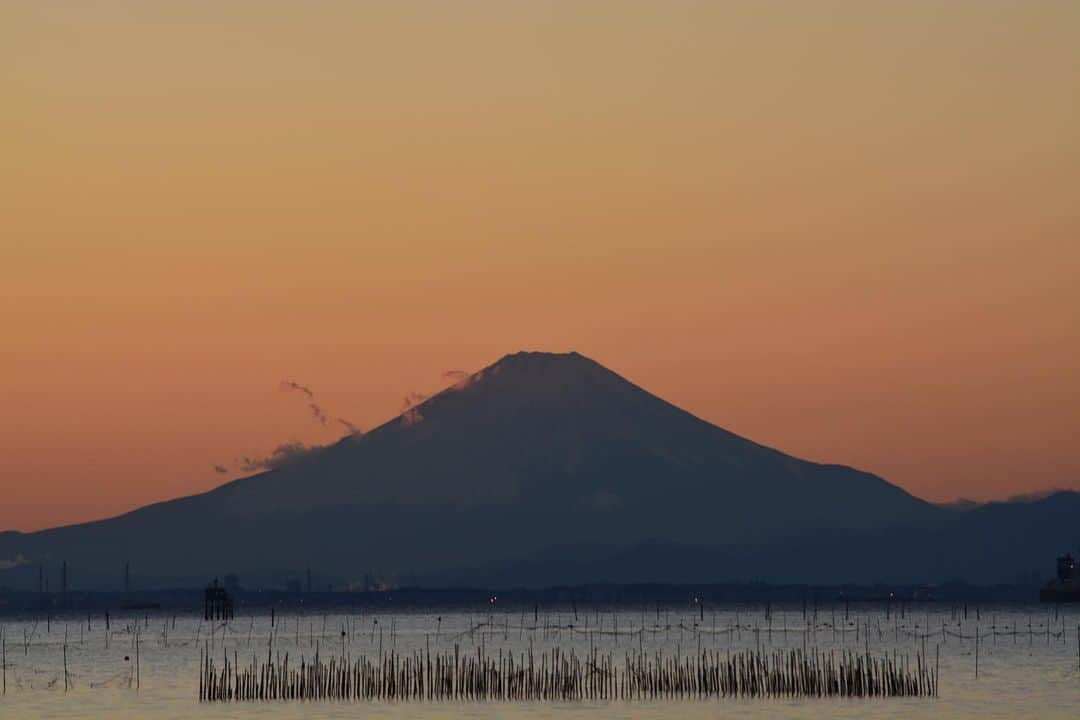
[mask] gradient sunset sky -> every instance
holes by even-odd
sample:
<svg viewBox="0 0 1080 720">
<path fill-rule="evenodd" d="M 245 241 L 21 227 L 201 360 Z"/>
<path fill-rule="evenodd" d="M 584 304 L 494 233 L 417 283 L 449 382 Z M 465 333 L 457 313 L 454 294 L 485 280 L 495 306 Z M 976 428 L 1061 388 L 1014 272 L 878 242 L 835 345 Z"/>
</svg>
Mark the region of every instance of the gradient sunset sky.
<svg viewBox="0 0 1080 720">
<path fill-rule="evenodd" d="M 517 349 L 577 350 L 708 421 L 803 458 L 855 465 L 929 499 L 990 498 L 1080 484 L 1080 3 L 978 0 L 939 2 L 408 2 L 1 1 L 0 21 L 0 529 L 34 529 L 115 514 L 152 501 L 205 490 L 242 473 L 237 462 L 290 440 L 323 444 L 341 435 L 340 416 L 367 429 L 397 414 L 407 393 L 437 390 L 447 369 L 475 370 Z M 317 424 L 299 394 L 278 390 L 286 378 L 310 387 L 332 422 Z"/>
</svg>

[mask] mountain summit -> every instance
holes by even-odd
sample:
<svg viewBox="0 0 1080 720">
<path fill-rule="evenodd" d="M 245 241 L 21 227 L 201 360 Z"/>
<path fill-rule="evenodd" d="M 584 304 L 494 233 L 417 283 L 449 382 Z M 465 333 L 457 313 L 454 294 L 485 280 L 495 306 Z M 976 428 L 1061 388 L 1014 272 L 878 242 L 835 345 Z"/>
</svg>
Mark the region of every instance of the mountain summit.
<svg viewBox="0 0 1080 720">
<path fill-rule="evenodd" d="M 928 504 L 876 476 L 843 466 L 811 463 L 758 444 L 690 415 L 580 354 L 514 353 L 415 405 L 373 431 L 305 454 L 272 470 L 225 484 L 207 493 L 149 506 L 116 518 L 28 534 L 0 534 L 0 559 L 65 560 L 86 586 L 115 587 L 119 568 L 129 561 L 147 585 L 192 583 L 233 570 L 249 581 L 278 585 L 308 566 L 340 586 L 369 575 L 430 583 L 542 584 L 575 581 L 707 581 L 761 579 L 784 581 L 921 581 L 1000 571 L 993 561 L 971 560 L 972 544 L 997 530 L 983 524 L 988 512 L 957 513 Z M 1034 555 L 1059 540 L 1048 535 L 1014 561 L 1039 564 Z"/>
</svg>

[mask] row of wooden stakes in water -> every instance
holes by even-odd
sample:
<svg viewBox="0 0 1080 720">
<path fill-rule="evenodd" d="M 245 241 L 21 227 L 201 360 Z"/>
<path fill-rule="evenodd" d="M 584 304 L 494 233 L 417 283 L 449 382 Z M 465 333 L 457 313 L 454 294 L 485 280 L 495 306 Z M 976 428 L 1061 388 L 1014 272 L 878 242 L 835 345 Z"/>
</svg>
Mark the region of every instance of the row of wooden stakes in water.
<svg viewBox="0 0 1080 720">
<path fill-rule="evenodd" d="M 800 650 L 744 651 L 723 654 L 709 650 L 687 657 L 626 653 L 622 659 L 593 650 L 583 656 L 553 648 L 536 657 L 531 653 L 486 655 L 481 649 L 463 656 L 456 644 L 453 652 L 397 654 L 391 651 L 376 658 L 340 656 L 289 661 L 289 654 L 240 665 L 235 650 L 231 660 L 225 652 L 220 665 L 209 651 L 202 652 L 198 695 L 201 701 L 351 700 L 362 701 L 546 701 L 648 700 L 738 697 L 936 697 L 938 693 L 938 663 L 930 667 L 921 653 L 914 657 L 850 652 L 807 653 Z"/>
</svg>

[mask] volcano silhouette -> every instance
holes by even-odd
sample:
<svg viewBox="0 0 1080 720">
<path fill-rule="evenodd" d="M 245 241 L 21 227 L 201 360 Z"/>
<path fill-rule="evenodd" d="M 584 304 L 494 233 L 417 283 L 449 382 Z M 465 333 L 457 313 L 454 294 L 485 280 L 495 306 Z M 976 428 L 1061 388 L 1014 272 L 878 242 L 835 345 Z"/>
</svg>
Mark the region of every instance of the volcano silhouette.
<svg viewBox="0 0 1080 720">
<path fill-rule="evenodd" d="M 678 409 L 580 354 L 520 353 L 507 356 L 368 433 L 299 456 L 272 470 L 231 482 L 210 492 L 149 506 L 112 519 L 27 534 L 0 533 L 0 558 L 66 560 L 85 587 L 114 588 L 123 564 L 130 561 L 145 586 L 191 583 L 232 570 L 247 581 L 277 585 L 308 568 L 339 588 L 367 576 L 440 585 L 475 583 L 528 585 L 596 581 L 925 581 L 956 577 L 996 580 L 1015 567 L 1036 568 L 1068 538 L 1039 520 L 1047 513 L 1072 513 L 1078 498 L 1068 493 L 1008 510 L 955 512 L 927 503 L 878 477 L 846 466 L 810 463 L 748 440 Z M 1002 525 L 1031 528 L 1023 543 L 1001 544 Z"/>
</svg>

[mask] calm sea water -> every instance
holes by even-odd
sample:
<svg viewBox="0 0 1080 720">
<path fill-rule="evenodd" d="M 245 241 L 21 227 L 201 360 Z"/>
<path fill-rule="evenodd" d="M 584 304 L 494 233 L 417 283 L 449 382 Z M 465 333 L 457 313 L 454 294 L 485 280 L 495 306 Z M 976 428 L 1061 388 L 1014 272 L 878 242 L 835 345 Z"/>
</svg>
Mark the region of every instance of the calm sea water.
<svg viewBox="0 0 1080 720">
<path fill-rule="evenodd" d="M 704 611 L 690 607 L 639 610 L 586 609 L 541 612 L 535 622 L 532 611 L 494 609 L 475 613 L 456 611 L 277 614 L 273 626 L 268 613 L 239 617 L 228 623 L 211 623 L 189 616 L 158 613 L 113 615 L 108 633 L 101 617 L 84 618 L 3 617 L 7 691 L 0 699 L 0 718 L 431 718 L 713 718 L 726 717 L 863 718 L 1080 718 L 1080 607 L 1008 606 L 956 608 L 936 604 L 888 611 L 883 607 L 853 609 L 845 619 L 843 606 L 812 609 L 804 620 L 802 607 L 772 608 L 770 620 L 762 607 L 727 607 Z M 538 651 L 555 646 L 583 653 L 594 647 L 616 654 L 662 651 L 666 654 L 694 654 L 698 649 L 759 648 L 856 649 L 913 655 L 922 652 L 940 663 L 941 696 L 935 699 L 828 699 L 520 704 L 496 703 L 260 703 L 200 704 L 197 698 L 200 649 L 245 659 L 265 656 L 269 648 L 291 657 L 338 654 L 376 656 L 382 651 L 453 650 L 455 642 L 464 651 Z M 70 688 L 65 692 L 63 674 L 65 647 Z M 978 637 L 978 678 L 976 674 L 976 633 Z"/>
</svg>

